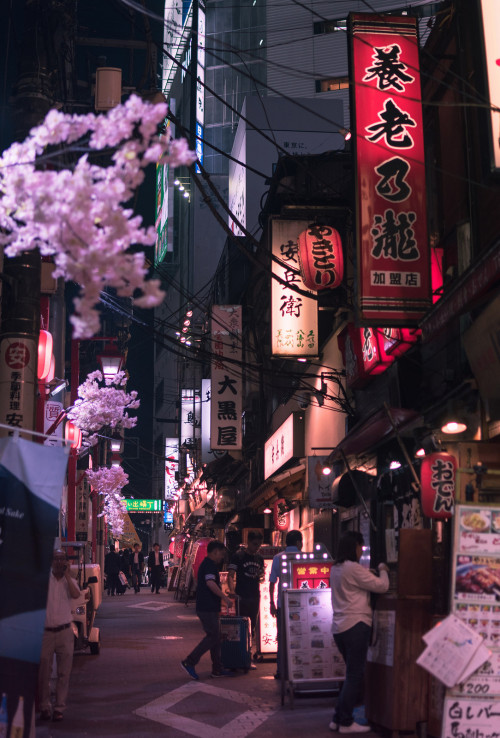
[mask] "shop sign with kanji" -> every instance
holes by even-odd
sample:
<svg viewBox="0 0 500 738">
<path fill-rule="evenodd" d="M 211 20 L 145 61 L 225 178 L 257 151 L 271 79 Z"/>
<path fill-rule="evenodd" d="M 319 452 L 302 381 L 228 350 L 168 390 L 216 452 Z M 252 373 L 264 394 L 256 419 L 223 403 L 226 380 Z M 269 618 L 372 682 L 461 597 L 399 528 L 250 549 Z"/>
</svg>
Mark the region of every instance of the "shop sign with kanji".
<svg viewBox="0 0 500 738">
<path fill-rule="evenodd" d="M 299 252 L 299 235 L 310 226 L 309 221 L 276 220 L 272 220 L 272 252 L 273 256 L 272 271 L 272 309 L 271 315 L 272 343 L 272 355 L 277 356 L 317 356 L 319 351 L 318 344 L 318 316 L 316 292 L 305 287 L 300 271 Z M 296 291 L 295 287 L 311 294 L 311 298 L 304 294 Z M 280 281 L 274 277 L 279 277 Z"/>
<path fill-rule="evenodd" d="M 213 305 L 212 310 L 212 352 L 213 356 L 211 378 L 210 441 L 210 449 L 231 451 L 242 448 L 242 346 L 241 342 L 242 326 L 242 310 L 240 305 Z"/>
<path fill-rule="evenodd" d="M 305 562 L 294 562 L 292 566 L 293 589 L 324 589 L 330 587 L 330 570 L 332 565 L 331 561 L 316 560 Z"/>
<path fill-rule="evenodd" d="M 353 99 L 355 115 L 357 184 L 358 294 L 360 317 L 362 321 L 383 325 L 415 324 L 430 307 L 430 268 L 426 216 L 426 191 L 418 42 L 416 18 L 352 13 L 350 17 L 352 78 L 354 83 Z"/>
</svg>

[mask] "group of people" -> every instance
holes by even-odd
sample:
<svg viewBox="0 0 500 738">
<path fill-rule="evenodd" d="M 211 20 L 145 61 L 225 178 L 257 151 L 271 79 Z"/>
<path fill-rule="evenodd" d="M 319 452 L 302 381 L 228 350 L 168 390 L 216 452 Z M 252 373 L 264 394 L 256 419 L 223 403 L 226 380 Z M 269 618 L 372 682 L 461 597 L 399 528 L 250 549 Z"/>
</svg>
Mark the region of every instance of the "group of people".
<svg viewBox="0 0 500 738">
<path fill-rule="evenodd" d="M 379 563 L 377 571 L 371 571 L 360 564 L 364 543 L 362 535 L 355 531 L 347 531 L 340 539 L 335 561 L 331 569 L 330 580 L 333 616 L 332 630 L 335 643 L 345 663 L 346 671 L 329 728 L 340 733 L 361 733 L 370 731 L 369 725 L 361 725 L 354 721 L 354 709 L 362 699 L 364 683 L 364 670 L 370 639 L 373 615 L 370 600 L 370 593 L 385 593 L 389 588 L 388 568 L 385 563 Z M 230 676 L 232 672 L 225 671 L 221 661 L 220 615 L 222 603 L 230 607 L 234 599 L 238 598 L 240 615 L 250 617 L 252 635 L 255 630 L 260 601 L 260 585 L 264 576 L 264 559 L 258 552 L 262 543 L 262 534 L 250 531 L 246 548 L 241 548 L 232 558 L 228 568 L 228 595 L 221 588 L 220 567 L 227 553 L 224 544 L 215 540 L 208 544 L 207 555 L 198 569 L 196 600 L 196 612 L 205 633 L 203 638 L 181 663 L 181 667 L 193 679 L 198 680 L 199 676 L 195 668 L 203 655 L 209 651 L 212 663 L 211 677 Z M 274 678 L 281 678 L 284 667 L 284 656 L 282 646 L 282 570 L 280 553 L 273 558 L 269 579 L 270 607 L 271 615 L 277 619 L 277 671 Z M 286 535 L 286 553 L 300 552 L 304 543 L 300 530 L 293 530 Z M 278 583 L 276 601 L 274 594 Z"/>
<path fill-rule="evenodd" d="M 363 536 L 358 532 L 348 531 L 341 537 L 330 576 L 333 617 L 332 629 L 334 641 L 345 663 L 346 672 L 329 728 L 340 733 L 360 733 L 370 731 L 370 726 L 355 723 L 353 716 L 354 709 L 362 697 L 365 665 L 370 639 L 373 615 L 370 600 L 370 593 L 385 593 L 389 587 L 388 566 L 380 562 L 377 571 L 371 571 L 359 563 L 363 550 Z M 233 674 L 223 668 L 221 657 L 220 617 L 222 603 L 230 607 L 237 597 L 240 615 L 250 618 L 252 635 L 255 631 L 260 602 L 260 585 L 264 577 L 264 560 L 259 551 L 263 538 L 259 532 L 249 532 L 247 546 L 238 550 L 231 560 L 228 569 L 228 595 L 221 588 L 220 569 L 227 552 L 223 543 L 213 539 L 208 545 L 207 553 L 198 570 L 196 598 L 196 612 L 205 633 L 203 638 L 180 664 L 192 679 L 200 679 L 195 668 L 204 654 L 209 650 L 212 664 L 211 676 L 215 678 Z M 57 550 L 54 554 L 49 582 L 46 619 L 42 646 L 39 676 L 39 699 L 42 720 L 61 720 L 65 708 L 73 655 L 73 641 L 71 600 L 80 597 L 80 590 L 70 572 L 65 551 Z M 276 679 L 283 675 L 284 661 L 282 650 L 282 578 L 281 553 L 273 558 L 269 581 L 271 615 L 277 618 L 278 647 Z M 155 543 L 148 557 L 151 591 L 158 592 L 164 567 L 159 545 Z M 129 561 L 129 571 L 137 592 L 144 565 L 144 557 L 137 543 Z M 292 530 L 286 536 L 286 553 L 300 552 L 304 543 L 300 531 Z M 55 703 L 52 709 L 50 694 L 50 679 L 54 653 L 57 659 L 57 677 Z M 276 583 L 278 588 L 275 602 Z"/>
<path fill-rule="evenodd" d="M 140 591 L 141 583 L 145 567 L 145 559 L 138 543 L 132 548 L 117 552 L 113 545 L 105 556 L 104 571 L 106 578 L 106 588 L 108 595 L 124 594 L 129 582 L 137 595 Z M 159 594 L 164 579 L 165 569 L 163 558 L 159 543 L 154 543 L 153 547 L 148 556 L 147 562 L 149 577 L 149 583 L 152 593 Z M 120 582 L 125 577 L 127 584 Z M 121 572 L 124 576 L 119 578 Z"/>
</svg>

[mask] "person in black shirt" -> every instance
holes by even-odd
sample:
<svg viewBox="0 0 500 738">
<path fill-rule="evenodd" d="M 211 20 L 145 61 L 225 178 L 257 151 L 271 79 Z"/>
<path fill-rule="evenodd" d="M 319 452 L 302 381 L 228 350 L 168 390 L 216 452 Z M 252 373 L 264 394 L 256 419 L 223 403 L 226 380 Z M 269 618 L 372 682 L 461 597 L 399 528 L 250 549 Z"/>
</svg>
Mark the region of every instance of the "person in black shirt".
<svg viewBox="0 0 500 738">
<path fill-rule="evenodd" d="M 197 581 L 196 604 L 196 613 L 201 622 L 206 635 L 181 664 L 182 667 L 192 679 L 198 680 L 199 677 L 194 668 L 204 654 L 209 650 L 212 660 L 212 677 L 226 676 L 231 674 L 222 670 L 220 648 L 220 612 L 222 599 L 228 606 L 232 604 L 231 598 L 225 595 L 222 590 L 220 584 L 219 568 L 225 556 L 226 548 L 221 542 L 213 540 L 207 545 L 207 555 L 199 567 Z"/>
<path fill-rule="evenodd" d="M 264 559 L 258 552 L 263 541 L 261 532 L 252 531 L 248 532 L 248 543 L 246 549 L 242 548 L 234 555 L 228 568 L 228 584 L 230 593 L 239 596 L 239 615 L 249 617 L 251 622 L 252 641 L 254 641 L 256 624 L 259 611 L 260 599 L 260 584 L 264 577 Z M 253 662 L 250 668 L 255 668 Z"/>
<path fill-rule="evenodd" d="M 104 570 L 106 577 L 107 593 L 114 597 L 119 584 L 118 576 L 120 569 L 120 558 L 113 545 L 112 545 L 105 557 Z"/>
</svg>

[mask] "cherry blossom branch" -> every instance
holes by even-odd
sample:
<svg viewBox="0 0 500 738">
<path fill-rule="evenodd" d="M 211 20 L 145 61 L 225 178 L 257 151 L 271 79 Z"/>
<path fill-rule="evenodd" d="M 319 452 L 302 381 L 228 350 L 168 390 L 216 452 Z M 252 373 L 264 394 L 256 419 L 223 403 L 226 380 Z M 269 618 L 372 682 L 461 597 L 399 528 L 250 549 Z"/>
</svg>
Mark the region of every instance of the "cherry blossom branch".
<svg viewBox="0 0 500 738">
<path fill-rule="evenodd" d="M 162 103 L 154 105 L 133 96 L 104 115 L 72 115 L 51 109 L 41 125 L 33 129 L 23 143 L 13 143 L 0 157 L 0 244 L 4 244 L 6 256 L 14 257 L 27 250 L 38 248 L 43 256 L 52 255 L 56 268 L 54 276 L 80 284 L 80 296 L 74 300 L 75 312 L 71 317 L 74 338 L 89 338 L 99 331 L 99 315 L 96 309 L 102 289 L 109 286 L 115 288 L 119 296 L 130 297 L 140 307 L 150 307 L 160 304 L 163 299 L 159 280 L 148 279 L 144 252 L 131 252 L 131 247 L 153 245 L 156 236 L 154 228 L 144 228 L 141 217 L 125 206 L 144 179 L 144 169 L 151 163 L 168 164 L 173 167 L 192 164 L 196 158 L 185 139 L 172 140 L 169 132 L 159 136 L 158 129 L 166 118 L 167 106 Z M 77 154 L 88 139 L 88 147 L 76 161 L 61 168 L 41 168 L 39 164 L 58 155 L 63 162 L 68 153 Z M 95 160 L 95 152 L 108 153 L 110 148 L 114 153 L 104 157 L 105 166 L 89 161 L 89 152 Z"/>
</svg>

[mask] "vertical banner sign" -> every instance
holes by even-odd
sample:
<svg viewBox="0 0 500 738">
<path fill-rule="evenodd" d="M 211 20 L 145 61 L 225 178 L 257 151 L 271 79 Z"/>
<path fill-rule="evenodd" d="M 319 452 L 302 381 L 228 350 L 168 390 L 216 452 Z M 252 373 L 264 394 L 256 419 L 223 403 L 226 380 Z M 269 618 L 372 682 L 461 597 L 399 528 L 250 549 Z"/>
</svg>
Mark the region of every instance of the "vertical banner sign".
<svg viewBox="0 0 500 738">
<path fill-rule="evenodd" d="M 63 404 L 57 401 L 47 400 L 44 404 L 44 424 L 43 429 L 44 435 L 52 427 L 64 408 Z M 50 436 L 44 440 L 44 445 L 51 446 L 59 446 L 63 445 L 63 424 L 60 423 Z"/>
<path fill-rule="evenodd" d="M 179 459 L 179 443 L 178 438 L 165 438 L 165 500 L 177 499 L 178 495 L 178 481 Z"/>
<path fill-rule="evenodd" d="M 37 380 L 37 357 L 38 347 L 36 342 L 23 336 L 8 336 L 3 339 L 0 345 L 0 423 L 11 426 L 13 429 L 32 426 L 35 409 L 35 384 Z"/>
<path fill-rule="evenodd" d="M 87 541 L 88 539 L 89 520 L 90 498 L 90 486 L 86 476 L 84 475 L 80 481 L 76 489 L 76 510 L 75 533 L 75 539 L 78 541 Z"/>
<path fill-rule="evenodd" d="M 38 666 L 45 621 L 48 584 L 62 489 L 67 463 L 66 448 L 44 446 L 15 437 L 0 439 L 0 586 L 2 594 L 0 598 L 0 694 L 6 693 L 7 715 L 6 735 L 29 737 L 37 685 Z M 12 720 L 20 717 L 18 708 L 23 705 L 22 718 L 23 727 L 19 733 L 12 729 Z"/>
<path fill-rule="evenodd" d="M 221 306 L 214 305 L 212 309 L 212 350 L 213 356 L 211 378 L 211 421 L 210 444 L 212 449 L 230 451 L 242 448 L 242 346 L 241 342 L 242 326 L 242 310 L 240 305 Z"/>
<path fill-rule="evenodd" d="M 210 445 L 210 433 L 211 411 L 211 379 L 202 379 L 201 392 L 201 421 L 202 425 L 201 430 L 201 459 L 202 463 L 207 463 L 213 460 L 214 456 L 211 452 Z"/>
<path fill-rule="evenodd" d="M 418 42 L 416 19 L 408 17 L 352 14 L 350 18 L 351 58 L 351 76 L 354 81 L 353 104 L 356 134 L 358 267 L 358 304 L 361 321 L 384 325 L 416 324 L 430 306 L 430 269 L 426 219 L 426 191 Z"/>
<path fill-rule="evenodd" d="M 205 75 L 205 6 L 203 1 L 199 0 L 198 5 L 197 30 L 197 55 L 196 84 L 196 153 L 199 161 L 203 166 L 203 155 L 204 119 L 204 95 L 205 89 L 204 85 Z M 196 164 L 196 172 L 200 173 L 200 167 Z"/>
<path fill-rule="evenodd" d="M 194 445 L 195 441 L 200 438 L 201 430 L 201 399 L 199 390 L 189 389 L 181 389 L 181 445 L 186 444 L 190 446 Z"/>
<path fill-rule="evenodd" d="M 300 274 L 299 251 L 299 236 L 311 224 L 307 221 L 272 220 L 272 255 L 280 261 L 273 260 L 272 269 L 273 275 L 279 276 L 285 283 L 272 279 L 272 355 L 277 356 L 317 356 L 319 352 L 318 343 L 318 321 L 317 300 L 299 293 L 289 287 L 299 287 L 315 296 L 316 292 L 306 288 Z"/>
<path fill-rule="evenodd" d="M 492 171 L 500 171 L 500 66 L 499 62 L 500 54 L 498 39 L 498 32 L 500 25 L 500 5 L 497 0 L 481 0 L 484 42 L 484 51 L 486 63 L 487 80 L 490 110 L 490 131 L 491 167 Z"/>
</svg>

